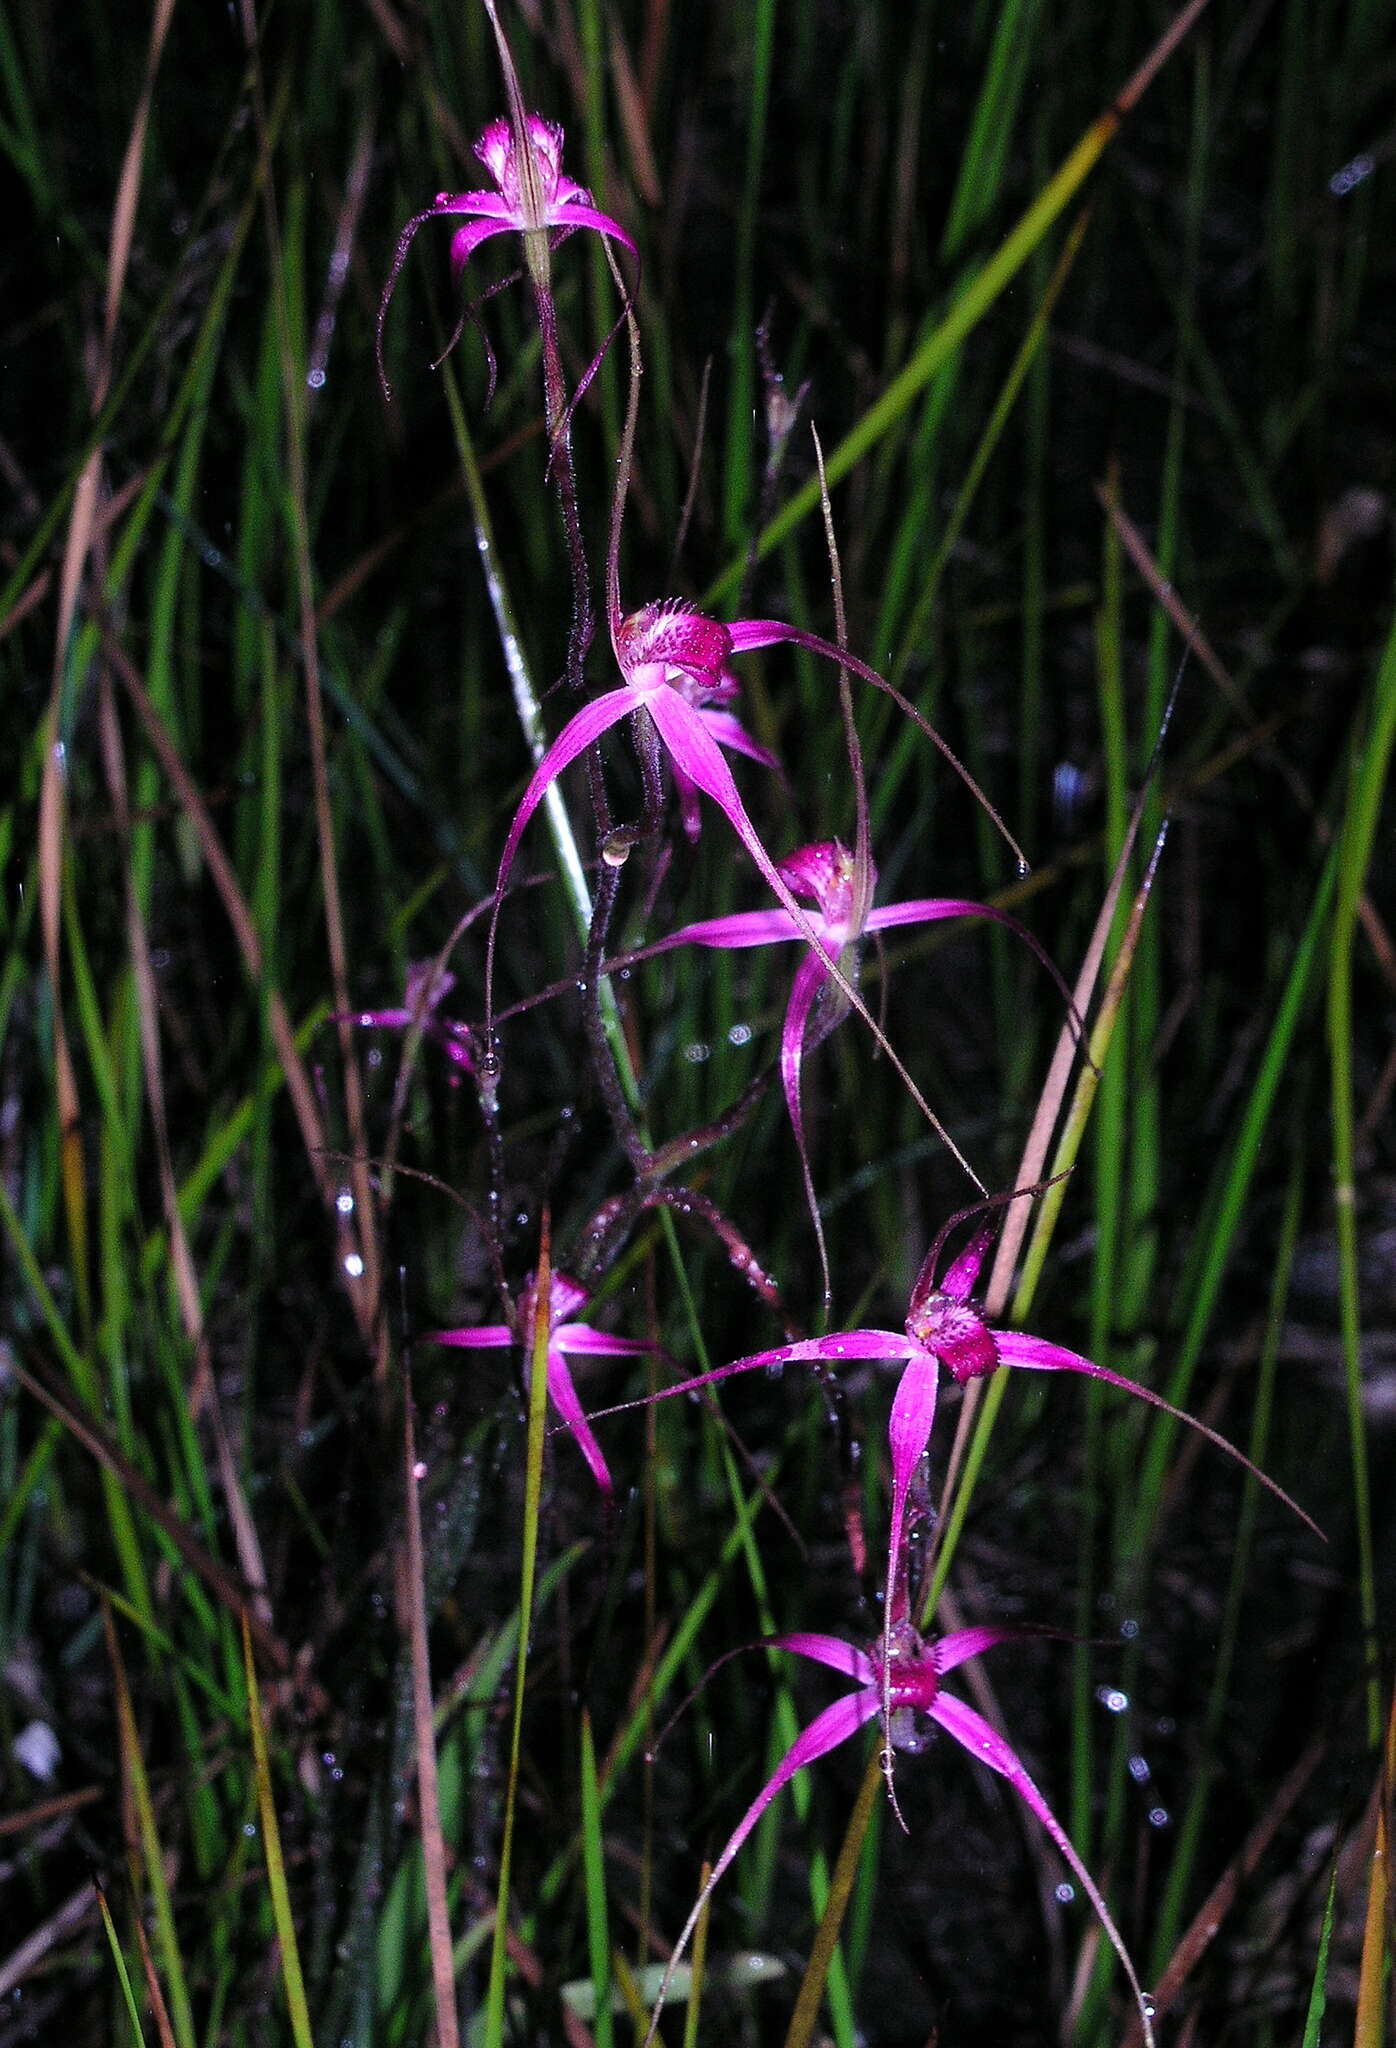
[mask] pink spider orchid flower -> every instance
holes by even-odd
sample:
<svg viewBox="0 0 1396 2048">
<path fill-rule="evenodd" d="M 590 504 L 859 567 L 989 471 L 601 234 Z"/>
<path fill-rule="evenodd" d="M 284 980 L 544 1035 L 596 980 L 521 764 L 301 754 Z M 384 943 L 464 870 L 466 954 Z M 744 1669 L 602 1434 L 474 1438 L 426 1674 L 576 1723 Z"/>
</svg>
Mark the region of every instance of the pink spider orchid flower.
<svg viewBox="0 0 1396 2048">
<path fill-rule="evenodd" d="M 721 810 L 786 913 L 795 932 L 822 953 L 819 930 L 766 849 L 745 806 L 721 747 L 742 745 L 707 703 L 730 689 L 733 655 L 786 641 L 823 656 L 885 690 L 945 752 L 943 743 L 914 706 L 874 671 L 829 642 L 778 621 L 761 619 L 722 624 L 677 599 L 654 602 L 622 618 L 612 569 L 610 612 L 613 648 L 623 679 L 622 686 L 588 702 L 574 715 L 538 763 L 512 821 L 500 861 L 486 957 L 485 988 L 486 1038 L 493 1040 L 493 957 L 504 893 L 522 835 L 551 784 L 603 734 L 626 717 L 642 714 L 649 729 L 641 743 L 655 735 L 686 785 L 708 796 Z M 836 959 L 826 956 L 825 973 L 870 1030 L 924 1116 L 980 1185 Z"/>
<path fill-rule="evenodd" d="M 434 963 L 415 963 L 409 966 L 404 1004 L 374 1010 L 364 1009 L 349 1014 L 348 1021 L 365 1029 L 419 1029 L 421 1036 L 441 1049 L 457 1072 L 452 1075 L 452 1085 L 457 1085 L 462 1077 L 475 1074 L 476 1066 L 469 1027 L 459 1021 L 439 1016 L 438 1007 L 455 985 L 456 977 L 448 970 L 438 969 Z"/>
<path fill-rule="evenodd" d="M 776 1636 L 768 1645 L 829 1667 L 855 1682 L 857 1688 L 826 1707 L 796 1738 L 748 1808 L 714 1864 L 672 1953 L 650 2024 L 645 2047 L 653 2040 L 669 1983 L 711 1893 L 774 1798 L 797 1772 L 851 1738 L 890 1705 L 889 1738 L 898 1749 L 915 1750 L 924 1747 L 924 1721 L 934 1723 L 980 1762 L 1004 1778 L 1040 1822 L 1085 1892 L 1122 1964 L 1138 2007 L 1146 2043 L 1152 2044 L 1153 2003 L 1142 1990 L 1135 1969 L 1101 1893 L 1043 1795 L 1010 1744 L 970 1705 L 943 1689 L 943 1680 L 963 1662 L 1004 1641 L 1034 1632 L 1010 1627 L 971 1627 L 931 1640 L 923 1640 L 904 1613 L 891 1629 L 890 1642 L 876 1645 L 872 1653 L 834 1636 L 804 1632 Z"/>
<path fill-rule="evenodd" d="M 497 189 L 438 194 L 430 207 L 412 217 L 402 231 L 379 306 L 376 335 L 379 375 L 386 395 L 389 389 L 384 367 L 383 336 L 389 304 L 416 233 L 428 220 L 464 215 L 465 220 L 452 237 L 450 254 L 454 276 L 459 279 L 474 252 L 487 240 L 505 233 L 521 233 L 528 253 L 530 237 L 545 235 L 552 247 L 574 231 L 584 227 L 621 246 L 638 262 L 636 245 L 621 225 L 592 205 L 589 193 L 562 171 L 563 129 L 535 114 L 524 115 L 522 148 L 510 118 L 500 118 L 488 125 L 473 147 Z"/>
<path fill-rule="evenodd" d="M 1125 1391 L 1190 1427 L 1242 1465 L 1322 1539 L 1322 1530 L 1292 1498 L 1223 1436 L 1147 1388 L 1068 1349 L 1021 1331 L 993 1329 L 971 1298 L 993 1231 L 979 1230 L 938 1282 L 936 1274 L 944 1241 L 959 1217 L 953 1218 L 933 1244 L 912 1292 L 903 1333 L 868 1328 L 790 1343 L 749 1356 L 667 1388 L 651 1398 L 667 1398 L 749 1370 L 799 1363 L 840 1365 L 856 1361 L 900 1361 L 904 1368 L 893 1398 L 888 1430 L 892 1486 L 887 1587 L 896 1588 L 904 1568 L 906 1510 L 911 1483 L 929 1444 L 942 1365 L 961 1387 L 1004 1366 L 1082 1375 Z M 895 1602 L 887 1599 L 888 1651 Z"/>
<path fill-rule="evenodd" d="M 856 971 L 855 949 L 867 933 L 964 917 L 988 918 L 1014 932 L 1043 960 L 1042 948 L 1021 923 L 1004 911 L 970 899 L 917 898 L 878 908 L 871 906 L 877 877 L 870 859 L 860 860 L 836 839 L 803 847 L 779 862 L 776 869 L 796 896 L 814 905 L 806 917 L 816 942 L 796 969 L 782 1027 L 780 1060 L 783 1088 L 798 1151 L 828 1296 L 828 1265 L 803 1120 L 801 1082 L 804 1053 L 830 1033 L 847 1013 L 847 1003 L 830 990 L 830 966 L 845 965 L 851 980 Z M 808 935 L 788 910 L 781 907 L 698 921 L 624 957 L 625 965 L 689 944 L 727 951 L 803 940 Z M 823 997 L 822 1016 L 814 1014 Z"/>
<path fill-rule="evenodd" d="M 548 1305 L 547 1388 L 550 1399 L 576 1443 L 608 1504 L 615 1493 L 607 1464 L 586 1418 L 568 1364 L 568 1356 L 640 1356 L 656 1348 L 644 1340 L 616 1336 L 575 1319 L 591 1299 L 587 1289 L 563 1273 L 551 1274 Z M 531 1274 L 520 1292 L 517 1330 L 506 1324 L 448 1329 L 426 1335 L 418 1341 L 463 1349 L 507 1348 L 520 1343 L 527 1361 L 533 1356 L 539 1310 L 535 1278 Z"/>
</svg>

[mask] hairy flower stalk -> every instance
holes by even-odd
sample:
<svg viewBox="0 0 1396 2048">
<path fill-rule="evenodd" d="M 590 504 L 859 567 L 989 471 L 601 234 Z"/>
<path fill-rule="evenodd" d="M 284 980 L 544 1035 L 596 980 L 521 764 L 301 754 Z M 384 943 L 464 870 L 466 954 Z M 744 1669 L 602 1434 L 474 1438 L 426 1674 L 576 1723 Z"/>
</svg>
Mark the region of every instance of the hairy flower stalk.
<svg viewBox="0 0 1396 2048">
<path fill-rule="evenodd" d="M 644 1340 L 614 1336 L 575 1319 L 591 1299 L 589 1290 L 564 1274 L 552 1272 L 545 1313 L 547 1321 L 547 1391 L 565 1426 L 576 1442 L 602 1494 L 610 1502 L 614 1491 L 609 1469 L 587 1421 L 567 1362 L 569 1356 L 640 1356 L 652 1353 L 655 1347 Z M 540 1307 L 534 1276 L 530 1275 L 520 1292 L 516 1328 L 506 1324 L 446 1329 L 423 1336 L 419 1342 L 466 1349 L 497 1349 L 520 1345 L 526 1364 L 534 1355 Z"/>
<path fill-rule="evenodd" d="M 1153 2003 L 1143 1991 L 1127 1949 L 1099 1889 L 1044 1796 L 1011 1745 L 969 1704 L 943 1689 L 943 1679 L 969 1659 L 1005 1641 L 1037 1632 L 1009 1627 L 972 1627 L 930 1641 L 920 1637 L 907 1616 L 904 1597 L 886 1635 L 871 1653 L 840 1638 L 819 1633 L 800 1632 L 775 1637 L 766 1645 L 826 1666 L 855 1682 L 856 1688 L 823 1710 L 796 1738 L 748 1808 L 716 1860 L 672 1951 L 646 2036 L 646 2047 L 654 2040 L 669 1985 L 711 1893 L 774 1798 L 798 1771 L 848 1740 L 883 1711 L 889 1711 L 890 1743 L 912 1751 L 922 1747 L 921 1725 L 929 1720 L 974 1757 L 1006 1780 L 1045 1829 L 1086 1894 L 1124 1970 L 1137 2005 L 1146 2044 L 1152 2044 Z"/>
</svg>

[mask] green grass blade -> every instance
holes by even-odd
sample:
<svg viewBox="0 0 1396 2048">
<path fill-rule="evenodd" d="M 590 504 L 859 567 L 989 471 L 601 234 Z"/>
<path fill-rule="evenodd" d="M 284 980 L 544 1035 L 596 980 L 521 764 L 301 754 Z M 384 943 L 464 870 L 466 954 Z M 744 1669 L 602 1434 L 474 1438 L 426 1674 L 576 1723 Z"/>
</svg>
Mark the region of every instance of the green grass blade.
<svg viewBox="0 0 1396 2048">
<path fill-rule="evenodd" d="M 278 1942 L 281 1974 L 295 2048 L 314 2048 L 312 2031 L 294 1919 L 286 1876 L 266 1732 L 252 1649 L 250 1625 L 245 1613 L 242 1622 L 243 1667 L 252 1744 L 256 1793 L 273 1919 Z"/>
<path fill-rule="evenodd" d="M 590 1715 L 584 1711 L 582 1721 L 581 1775 L 583 1859 L 589 1962 L 595 2000 L 593 2034 L 596 2048 L 612 2048 L 613 2041 L 611 1948 L 606 1901 L 605 1856 L 595 1750 Z M 698 1971 L 696 1947 L 694 1969 Z"/>
</svg>

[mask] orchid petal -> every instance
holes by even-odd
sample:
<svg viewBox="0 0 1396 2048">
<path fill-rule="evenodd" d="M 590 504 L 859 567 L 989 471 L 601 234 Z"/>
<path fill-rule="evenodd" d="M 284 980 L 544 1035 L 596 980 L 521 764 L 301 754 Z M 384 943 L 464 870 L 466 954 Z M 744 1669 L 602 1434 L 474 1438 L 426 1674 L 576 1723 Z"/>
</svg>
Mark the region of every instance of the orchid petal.
<svg viewBox="0 0 1396 2048">
<path fill-rule="evenodd" d="M 1002 1642 L 1042 1634 L 1041 1630 L 1012 1627 L 978 1626 L 959 1630 L 938 1639 L 934 1645 L 934 1655 L 938 1671 L 942 1674 L 948 1673 L 967 1660 Z"/>
<path fill-rule="evenodd" d="M 792 636 L 793 629 L 783 622 L 768 619 L 730 621 L 728 628 L 733 653 L 752 650 L 788 641 Z"/>
<path fill-rule="evenodd" d="M 768 1646 L 782 1649 L 823 1664 L 864 1685 L 876 1684 L 877 1673 L 873 1662 L 860 1648 L 842 1639 L 817 1633 L 799 1632 L 776 1636 L 768 1640 Z"/>
<path fill-rule="evenodd" d="M 501 234 L 518 231 L 518 224 L 515 220 L 507 218 L 499 221 L 477 220 L 457 230 L 451 239 L 450 258 L 454 275 L 458 280 L 474 251 L 487 240 Z"/>
<path fill-rule="evenodd" d="M 470 191 L 459 193 L 444 193 L 437 196 L 432 206 L 416 217 L 417 223 L 433 217 L 460 215 L 490 219 L 517 229 L 521 226 L 515 209 L 502 195 L 481 191 Z"/>
<path fill-rule="evenodd" d="M 510 828 L 498 872 L 496 894 L 501 896 L 522 834 L 547 789 L 574 760 L 620 719 L 639 708 L 642 700 L 628 687 L 607 693 L 583 706 L 572 718 L 538 764 L 530 780 Z"/>
<path fill-rule="evenodd" d="M 959 1304 L 965 1304 L 973 1293 L 988 1249 L 992 1241 L 992 1232 L 985 1230 L 975 1234 L 947 1270 L 938 1291 Z"/>
<path fill-rule="evenodd" d="M 928 1354 L 917 1352 L 910 1357 L 896 1389 L 889 1418 L 888 1438 L 891 1451 L 892 1494 L 887 1585 L 889 1592 L 888 1611 L 890 1616 L 890 1591 L 898 1577 L 898 1563 L 901 1556 L 907 1497 L 915 1469 L 928 1445 L 935 1414 L 939 1375 L 937 1363 Z"/>
<path fill-rule="evenodd" d="M 618 1336 L 586 1324 L 569 1323 L 555 1327 L 552 1339 L 559 1349 L 572 1353 L 601 1356 L 637 1356 L 655 1353 L 656 1347 L 646 1340 Z"/>
<path fill-rule="evenodd" d="M 803 1130 L 801 1098 L 801 1071 L 806 1028 L 813 1005 L 830 980 L 827 958 L 811 951 L 801 962 L 795 974 L 782 1028 L 781 1055 L 782 1080 L 788 1107 L 802 1159 L 807 1156 Z"/>
<path fill-rule="evenodd" d="M 560 1345 L 555 1341 L 549 1345 L 547 1355 L 547 1386 L 548 1394 L 578 1446 L 603 1494 L 610 1496 L 614 1490 L 604 1457 L 588 1423 Z"/>
<path fill-rule="evenodd" d="M 647 707 L 665 744 L 678 767 L 717 804 L 735 830 L 765 878 L 782 901 L 791 893 L 780 878 L 745 808 L 731 772 L 716 742 L 709 734 L 698 712 L 672 688 L 663 688 L 647 699 Z"/>
<path fill-rule="evenodd" d="M 717 949 L 742 949 L 803 940 L 804 936 L 788 912 L 782 909 L 740 913 L 694 922 L 643 949 L 646 954 L 657 953 L 690 943 Z M 819 920 L 816 914 L 810 920 L 818 930 Z"/>
<path fill-rule="evenodd" d="M 1067 1349 L 1022 1332 L 1002 1331 L 994 1333 L 1001 1363 L 1044 1371 L 1067 1371 L 1104 1382 L 1138 1398 L 1194 1430 L 1234 1460 L 1298 1516 L 1322 1540 L 1327 1540 L 1322 1530 L 1296 1501 L 1224 1436 L 1144 1386 L 1107 1369 Z"/>
<path fill-rule="evenodd" d="M 638 261 L 638 249 L 628 233 L 614 220 L 589 204 L 581 204 L 569 197 L 561 200 L 549 211 L 547 225 L 570 229 L 578 227 L 589 228 L 620 244 Z"/>
<path fill-rule="evenodd" d="M 816 1237 L 826 1302 L 831 1294 L 827 1252 L 803 1121 L 801 1086 L 801 1071 L 806 1030 L 813 1005 L 830 980 L 827 959 L 819 952 L 806 953 L 796 970 L 782 1028 L 780 1059 L 782 1082 L 797 1148 L 807 1204 Z"/>
<path fill-rule="evenodd" d="M 714 738 L 723 746 L 773 770 L 778 770 L 780 765 L 776 754 L 753 737 L 732 713 L 701 706 L 698 714 Z"/>
<path fill-rule="evenodd" d="M 928 1710 L 930 1715 L 970 1753 L 1004 1777 L 1029 1807 L 1054 1842 L 1088 1896 L 1106 1934 L 1119 1957 L 1140 2010 L 1146 2042 L 1153 2043 L 1150 2012 L 1128 1952 L 1100 1892 L 1070 1840 L 1014 1750 L 975 1710 L 952 1696 L 940 1694 Z"/>
<path fill-rule="evenodd" d="M 464 1327 L 424 1334 L 417 1342 L 457 1348 L 509 1348 L 514 1342 L 513 1332 L 505 1325 Z"/>
<path fill-rule="evenodd" d="M 966 899 L 933 899 L 913 899 L 872 910 L 866 920 L 864 929 L 874 931 L 963 917 L 982 917 L 1007 925 L 1020 932 L 1024 929 L 1017 920 L 980 902 Z"/>
</svg>

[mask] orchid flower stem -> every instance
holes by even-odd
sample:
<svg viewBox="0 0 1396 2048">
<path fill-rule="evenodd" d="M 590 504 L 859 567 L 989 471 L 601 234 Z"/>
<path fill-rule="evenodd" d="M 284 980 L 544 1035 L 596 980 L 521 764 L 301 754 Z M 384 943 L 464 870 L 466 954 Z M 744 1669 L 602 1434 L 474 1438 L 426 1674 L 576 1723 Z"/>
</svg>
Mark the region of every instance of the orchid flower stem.
<svg viewBox="0 0 1396 2048">
<path fill-rule="evenodd" d="M 572 694 L 579 695 L 584 685 L 583 666 L 596 626 L 579 508 L 575 465 L 573 456 L 565 377 L 562 365 L 555 304 L 550 283 L 534 279 L 535 302 L 541 338 L 549 471 L 555 475 L 572 583 L 572 615 L 567 654 L 567 683 Z"/>
<path fill-rule="evenodd" d="M 448 365 L 443 380 L 475 529 L 476 541 L 488 595 L 508 673 L 517 715 L 533 764 L 542 760 L 547 745 L 540 704 L 520 639 L 511 597 L 498 558 L 488 504 L 456 380 Z M 582 858 L 560 788 L 553 783 L 542 798 L 550 832 L 580 937 L 584 943 L 592 927 L 593 905 Z M 615 995 L 608 982 L 600 990 L 599 1001 L 606 1034 L 626 1096 L 632 1103 L 638 1100 Z"/>
<path fill-rule="evenodd" d="M 609 987 L 601 971 L 610 923 L 618 894 L 621 870 L 603 859 L 598 877 L 591 930 L 587 942 L 581 994 L 584 1025 L 592 1053 L 594 1072 L 616 1135 L 635 1172 L 642 1176 L 651 1168 L 653 1153 L 640 1132 L 630 1106 L 614 1046 L 608 1034 L 602 1004 L 602 987 Z"/>
</svg>

